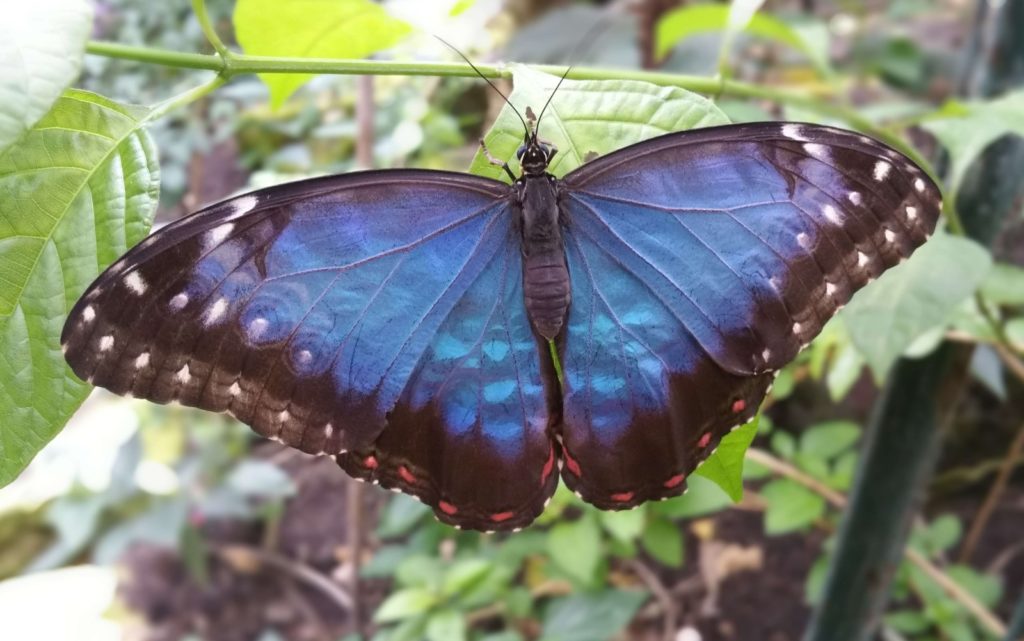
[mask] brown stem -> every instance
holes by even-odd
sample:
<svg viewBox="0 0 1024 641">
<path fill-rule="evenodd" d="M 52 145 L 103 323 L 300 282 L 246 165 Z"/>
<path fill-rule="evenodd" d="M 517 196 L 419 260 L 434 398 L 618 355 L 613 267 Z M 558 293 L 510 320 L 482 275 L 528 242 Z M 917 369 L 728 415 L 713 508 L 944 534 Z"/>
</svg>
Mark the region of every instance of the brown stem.
<svg viewBox="0 0 1024 641">
<path fill-rule="evenodd" d="M 266 566 L 280 571 L 292 578 L 316 590 L 338 605 L 345 612 L 351 612 L 353 601 L 351 596 L 340 586 L 313 568 L 295 560 L 262 549 L 236 544 L 228 544 L 212 547 L 212 552 L 234 567 L 250 569 Z"/>
<path fill-rule="evenodd" d="M 993 513 L 1007 485 L 1015 467 L 1017 459 L 1024 450 L 1024 423 L 1018 429 L 1017 435 L 1012 442 L 1009 450 L 1001 465 L 999 472 L 982 504 L 975 515 L 960 551 L 958 560 L 962 563 L 967 563 L 973 555 L 981 536 Z"/>
<path fill-rule="evenodd" d="M 671 641 L 675 637 L 678 619 L 678 609 L 671 594 L 654 572 L 641 561 L 634 559 L 628 561 L 627 565 L 641 580 L 650 590 L 661 606 L 664 615 L 662 641 Z"/>
</svg>

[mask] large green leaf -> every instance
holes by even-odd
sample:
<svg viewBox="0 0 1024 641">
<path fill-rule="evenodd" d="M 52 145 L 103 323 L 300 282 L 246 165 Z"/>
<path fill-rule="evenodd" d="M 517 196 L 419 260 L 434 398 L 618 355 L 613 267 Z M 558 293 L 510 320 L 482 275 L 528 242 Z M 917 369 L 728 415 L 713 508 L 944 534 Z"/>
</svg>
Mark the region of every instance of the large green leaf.
<svg viewBox="0 0 1024 641">
<path fill-rule="evenodd" d="M 142 127 L 147 109 L 122 105 L 87 91 L 69 90 L 56 102 L 51 110 L 13 146 L 0 153 L 0 359 L 0 417 L 0 485 L 10 482 L 65 423 L 91 389 L 73 376 L 63 359 L 59 339 L 67 310 L 99 272 L 147 234 L 157 201 L 159 178 L 156 150 Z"/>
<path fill-rule="evenodd" d="M 10 2 L 3 6 L 3 18 L 0 22 L 0 88 L 0 151 L 18 138 L 42 117 L 70 83 L 78 76 L 86 42 L 92 26 L 92 4 L 86 0 L 33 0 L 22 2 Z"/>
<path fill-rule="evenodd" d="M 696 94 L 677 88 L 659 86 L 643 82 L 622 80 L 604 81 L 573 81 L 567 79 L 562 83 L 543 116 L 539 133 L 542 139 L 555 144 L 559 150 L 549 168 L 554 175 L 561 176 L 584 163 L 590 154 L 603 155 L 637 142 L 670 132 L 729 123 L 727 117 L 710 101 Z M 522 115 L 529 106 L 538 116 L 558 83 L 559 78 L 517 65 L 513 68 L 514 90 L 508 98 Z M 506 161 L 517 171 L 516 150 L 523 142 L 523 125 L 511 107 L 506 105 L 485 137 L 485 143 L 493 156 Z M 503 169 L 490 164 L 482 153 L 477 153 L 469 170 L 475 174 L 508 181 Z"/>
<path fill-rule="evenodd" d="M 619 633 L 629 622 L 648 596 L 644 592 L 609 589 L 600 592 L 575 594 L 552 601 L 545 614 L 541 641 L 593 641 L 616 638 Z"/>
<path fill-rule="evenodd" d="M 758 417 L 735 429 L 730 433 L 723 437 L 715 451 L 698 467 L 695 473 L 711 480 L 724 490 L 732 500 L 737 502 L 741 500 L 743 495 L 742 477 L 745 453 L 757 433 Z"/>
<path fill-rule="evenodd" d="M 386 10 L 369 0 L 238 0 L 234 13 L 236 37 L 246 53 L 253 55 L 317 58 L 360 59 L 392 46 L 412 30 L 406 23 L 389 15 Z M 311 78 L 314 74 L 259 74 L 270 90 L 272 107 L 278 107 L 296 90 Z"/>
<path fill-rule="evenodd" d="M 857 294 L 841 314 L 853 341 L 871 368 L 877 380 L 881 380 L 892 364 L 916 339 L 930 329 L 944 325 L 956 307 L 977 289 L 991 266 L 991 258 L 987 250 L 970 240 L 940 232 L 918 250 L 909 261 L 886 272 L 876 281 Z"/>
<path fill-rule="evenodd" d="M 828 58 L 827 41 L 823 43 L 818 29 L 794 27 L 768 14 L 756 13 L 760 3 L 746 1 L 729 6 L 718 4 L 696 4 L 684 6 L 664 14 L 655 27 L 655 52 L 658 57 L 662 57 L 684 40 L 694 35 L 711 32 L 723 32 L 726 36 L 723 45 L 723 56 L 728 50 L 733 34 L 741 32 L 782 43 L 804 54 L 823 75 L 831 74 Z"/>
<path fill-rule="evenodd" d="M 922 126 L 936 136 L 950 154 L 951 162 L 949 181 L 951 192 L 956 193 L 969 166 L 990 144 L 1007 134 L 1024 135 L 1024 89 L 993 100 L 965 103 L 952 103 L 943 108 L 938 117 L 924 122 Z"/>
</svg>

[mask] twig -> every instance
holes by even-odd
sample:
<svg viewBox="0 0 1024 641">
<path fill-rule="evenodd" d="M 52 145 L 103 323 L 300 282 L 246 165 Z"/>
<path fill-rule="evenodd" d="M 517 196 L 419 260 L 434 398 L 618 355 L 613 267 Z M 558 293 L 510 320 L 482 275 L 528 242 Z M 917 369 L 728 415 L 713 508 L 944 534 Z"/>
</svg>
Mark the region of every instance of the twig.
<svg viewBox="0 0 1024 641">
<path fill-rule="evenodd" d="M 341 587 L 314 569 L 300 562 L 274 553 L 249 546 L 234 544 L 226 544 L 213 547 L 211 551 L 223 559 L 234 567 L 243 568 L 263 565 L 276 569 L 318 591 L 339 606 L 345 612 L 351 611 L 353 604 L 351 596 Z"/>
<path fill-rule="evenodd" d="M 627 565 L 641 580 L 650 590 L 662 607 L 664 617 L 662 637 L 663 641 L 673 641 L 678 623 L 678 610 L 672 597 L 668 590 L 654 572 L 641 561 L 633 559 L 628 561 Z"/>
<path fill-rule="evenodd" d="M 1018 429 L 1017 435 L 1012 442 L 1009 450 L 1001 465 L 999 472 L 983 502 L 979 508 L 972 522 L 959 554 L 959 562 L 966 563 L 972 557 L 982 534 L 1004 491 L 1015 468 L 1017 459 L 1024 451 L 1024 423 Z"/>
<path fill-rule="evenodd" d="M 952 598 L 958 602 L 976 618 L 985 627 L 998 637 L 1006 633 L 1006 625 L 973 596 L 962 588 L 928 559 L 909 547 L 904 549 L 904 556 L 933 580 Z M 750 448 L 747 452 L 747 457 L 777 473 L 797 482 L 820 495 L 838 509 L 847 506 L 847 496 L 837 492 L 785 462 L 760 449 Z"/>
</svg>

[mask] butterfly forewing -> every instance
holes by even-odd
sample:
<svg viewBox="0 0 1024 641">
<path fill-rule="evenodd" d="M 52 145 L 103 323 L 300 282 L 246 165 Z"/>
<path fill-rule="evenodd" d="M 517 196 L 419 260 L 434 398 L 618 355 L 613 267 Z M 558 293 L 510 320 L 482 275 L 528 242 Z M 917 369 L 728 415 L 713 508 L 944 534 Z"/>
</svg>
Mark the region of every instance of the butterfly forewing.
<svg viewBox="0 0 1024 641">
<path fill-rule="evenodd" d="M 882 144 L 851 132 L 805 124 L 757 123 L 672 134 L 637 144 L 583 166 L 564 178 L 563 203 L 573 302 L 562 350 L 566 375 L 562 437 L 566 453 L 565 481 L 587 500 L 603 507 L 623 507 L 683 491 L 683 481 L 729 430 L 752 417 L 768 388 L 774 372 L 793 358 L 857 289 L 905 258 L 933 232 L 942 198 L 935 184 L 907 158 Z"/>
<path fill-rule="evenodd" d="M 490 180 L 442 172 L 392 171 L 332 177 L 265 190 L 227 201 L 155 233 L 100 277 L 71 312 L 62 338 L 70 365 L 79 376 L 116 392 L 232 413 L 260 433 L 308 452 L 334 455 L 353 474 L 413 493 L 431 504 L 446 521 L 480 529 L 521 526 L 533 520 L 554 488 L 548 427 L 547 395 L 536 343 L 522 309 L 519 282 L 521 265 L 506 186 Z M 533 484 L 506 484 L 512 474 L 532 476 Z"/>
</svg>

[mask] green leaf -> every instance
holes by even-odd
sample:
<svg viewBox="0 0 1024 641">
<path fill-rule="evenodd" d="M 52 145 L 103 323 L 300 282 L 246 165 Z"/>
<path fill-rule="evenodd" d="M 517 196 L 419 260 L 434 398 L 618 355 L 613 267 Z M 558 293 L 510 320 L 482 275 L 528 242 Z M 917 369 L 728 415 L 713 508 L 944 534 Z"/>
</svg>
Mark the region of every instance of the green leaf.
<svg viewBox="0 0 1024 641">
<path fill-rule="evenodd" d="M 823 45 L 820 36 L 820 30 L 793 27 L 773 16 L 756 12 L 762 2 L 750 2 L 746 1 L 728 6 L 717 4 L 698 4 L 688 5 L 664 14 L 655 27 L 655 51 L 658 58 L 663 57 L 684 40 L 694 35 L 711 32 L 741 32 L 775 41 L 788 46 L 804 54 L 823 76 L 831 74 L 828 58 L 827 40 Z M 723 42 L 723 50 L 730 46 L 728 42 Z"/>
<path fill-rule="evenodd" d="M 647 517 L 645 506 L 642 505 L 630 510 L 614 511 L 599 511 L 598 517 L 603 527 L 619 541 L 630 542 L 634 540 L 643 532 Z"/>
<path fill-rule="evenodd" d="M 824 460 L 831 460 L 851 447 L 860 438 L 861 430 L 857 424 L 849 421 L 833 421 L 815 425 L 803 433 L 800 438 L 800 450 L 802 454 Z"/>
<path fill-rule="evenodd" d="M 381 623 L 406 619 L 424 613 L 437 603 L 437 599 L 431 591 L 421 588 L 406 588 L 393 593 L 383 602 L 374 615 L 374 621 Z"/>
<path fill-rule="evenodd" d="M 968 168 L 987 147 L 998 139 L 1008 134 L 1024 135 L 1024 90 L 1018 90 L 992 100 L 963 103 L 952 103 L 943 108 L 937 118 L 924 122 L 922 126 L 936 136 L 952 157 L 949 180 L 950 190 L 953 194 L 957 193 Z"/>
<path fill-rule="evenodd" d="M 641 539 L 642 545 L 649 555 L 668 567 L 678 568 L 682 565 L 684 557 L 684 539 L 681 528 L 671 521 L 663 518 L 657 518 L 651 520 L 643 532 Z"/>
<path fill-rule="evenodd" d="M 601 641 L 613 638 L 626 626 L 647 598 L 646 594 L 642 592 L 609 589 L 598 593 L 585 593 L 573 595 L 553 601 L 546 612 L 540 641 Z"/>
<path fill-rule="evenodd" d="M 991 258 L 987 250 L 971 240 L 938 232 L 905 263 L 889 270 L 855 296 L 841 314 L 853 341 L 871 368 L 877 381 L 881 381 L 892 364 L 917 338 L 932 328 L 944 325 L 958 305 L 976 290 L 991 266 Z"/>
<path fill-rule="evenodd" d="M 78 77 L 86 43 L 92 27 L 92 4 L 86 0 L 34 0 L 27 2 L 13 2 L 5 4 L 0 25 L 0 84 L 0 150 L 5 149 L 47 113 L 66 87 Z"/>
<path fill-rule="evenodd" d="M 361 59 L 393 46 L 411 31 L 411 26 L 389 15 L 386 10 L 370 0 L 238 0 L 233 13 L 237 40 L 247 54 L 285 57 Z M 264 74 L 259 76 L 270 90 L 272 107 L 276 108 L 315 74 Z"/>
<path fill-rule="evenodd" d="M 548 552 L 554 562 L 572 578 L 585 585 L 592 583 L 602 557 L 600 534 L 596 521 L 590 514 L 586 514 L 576 521 L 559 523 L 551 530 L 548 540 Z"/>
<path fill-rule="evenodd" d="M 467 559 L 458 561 L 450 568 L 446 572 L 442 581 L 441 593 L 445 597 L 451 597 L 468 591 L 485 579 L 494 567 L 492 561 L 481 559 Z"/>
<path fill-rule="evenodd" d="M 979 572 L 968 566 L 962 565 L 955 565 L 947 568 L 947 575 L 985 606 L 991 608 L 995 607 L 999 602 L 1002 596 L 1003 590 L 1001 582 L 998 576 L 990 575 Z"/>
<path fill-rule="evenodd" d="M 766 484 L 762 489 L 761 494 L 767 504 L 765 512 L 765 532 L 771 535 L 777 535 L 801 529 L 811 524 L 823 515 L 825 510 L 825 502 L 823 498 L 800 485 L 787 479 L 777 479 Z"/>
<path fill-rule="evenodd" d="M 157 201 L 159 184 L 158 157 L 149 136 L 142 128 L 148 110 L 119 104 L 90 92 L 68 90 L 29 132 L 0 154 L 0 258 L 0 354 L 5 355 L 0 378 L 0 486 L 8 484 L 59 430 L 87 395 L 91 388 L 74 377 L 63 358 L 59 341 L 67 311 L 99 272 L 141 239 L 149 229 Z"/>
<path fill-rule="evenodd" d="M 399 494 L 392 497 L 383 511 L 378 524 L 377 535 L 382 538 L 391 538 L 403 535 L 407 533 L 431 512 L 430 508 L 421 502 L 407 495 Z"/>
<path fill-rule="evenodd" d="M 725 115 L 706 98 L 681 89 L 625 80 L 599 81 L 576 81 L 567 79 L 562 83 L 543 116 L 539 133 L 542 139 L 555 144 L 559 151 L 547 170 L 560 177 L 584 163 L 590 154 L 603 155 L 634 143 L 666 133 L 729 123 Z M 559 81 L 558 77 L 538 72 L 520 65 L 513 65 L 514 90 L 509 96 L 510 101 L 524 116 L 528 106 L 538 115 Z M 525 138 L 523 126 L 512 107 L 505 105 L 483 140 L 493 156 L 507 161 L 515 172 L 519 166 L 514 154 Z M 508 177 L 501 168 L 491 164 L 479 150 L 470 166 L 471 173 L 507 181 Z"/>
<path fill-rule="evenodd" d="M 711 480 L 721 487 L 733 501 L 738 502 L 742 499 L 743 491 L 742 474 L 743 470 L 745 453 L 757 433 L 758 420 L 756 416 L 753 420 L 735 429 L 723 438 L 716 449 L 697 469 L 695 473 Z"/>
<path fill-rule="evenodd" d="M 981 286 L 981 292 L 989 302 L 1002 305 L 1024 305 L 1024 268 L 1005 263 L 996 263 L 988 274 Z"/>
<path fill-rule="evenodd" d="M 245 496 L 271 499 L 281 499 L 293 495 L 296 490 L 296 485 L 282 468 L 268 461 L 260 460 L 243 460 L 231 470 L 225 481 L 226 485 L 234 491 Z"/>
<path fill-rule="evenodd" d="M 654 503 L 649 509 L 654 513 L 671 519 L 680 518 L 692 518 L 717 512 L 731 505 L 732 501 L 722 488 L 715 483 L 701 476 L 694 475 L 687 479 L 687 489 L 684 495 L 660 502 Z"/>
<path fill-rule="evenodd" d="M 923 612 L 916 610 L 901 610 L 886 614 L 884 618 L 885 624 L 898 632 L 906 634 L 922 634 L 931 628 L 931 621 L 925 616 Z"/>
<path fill-rule="evenodd" d="M 462 615 L 456 611 L 446 609 L 432 614 L 428 620 L 425 634 L 428 641 L 464 641 L 466 637 L 466 622 Z"/>
</svg>

